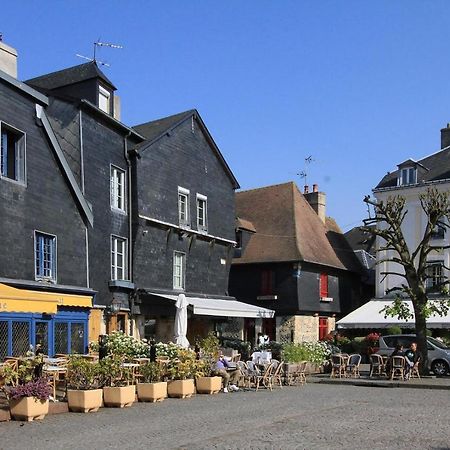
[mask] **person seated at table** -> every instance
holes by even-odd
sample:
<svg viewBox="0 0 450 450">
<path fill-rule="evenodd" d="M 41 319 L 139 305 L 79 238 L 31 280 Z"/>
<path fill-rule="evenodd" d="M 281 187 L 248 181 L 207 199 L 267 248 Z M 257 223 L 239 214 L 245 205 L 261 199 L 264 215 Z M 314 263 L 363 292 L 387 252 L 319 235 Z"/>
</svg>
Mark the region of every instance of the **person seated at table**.
<svg viewBox="0 0 450 450">
<path fill-rule="evenodd" d="M 228 362 L 225 357 L 221 354 L 218 359 L 214 366 L 213 371 L 213 375 L 222 377 L 224 386 L 223 393 L 228 393 L 230 389 L 230 391 L 238 391 L 239 389 L 236 385 L 238 382 L 240 376 L 240 372 L 238 369 L 234 370 L 230 370 L 230 366 Z"/>
<path fill-rule="evenodd" d="M 421 355 L 420 353 L 417 349 L 417 344 L 416 342 L 412 342 L 409 349 L 404 352 L 405 359 L 406 361 L 405 374 L 405 378 L 408 378 L 410 374 L 412 367 L 421 360 Z"/>
<path fill-rule="evenodd" d="M 386 362 L 386 366 L 385 371 L 386 369 L 386 374 L 389 378 L 391 373 L 392 367 L 392 358 L 395 356 L 404 356 L 403 345 L 401 344 L 397 344 L 394 350 L 389 357 Z"/>
</svg>

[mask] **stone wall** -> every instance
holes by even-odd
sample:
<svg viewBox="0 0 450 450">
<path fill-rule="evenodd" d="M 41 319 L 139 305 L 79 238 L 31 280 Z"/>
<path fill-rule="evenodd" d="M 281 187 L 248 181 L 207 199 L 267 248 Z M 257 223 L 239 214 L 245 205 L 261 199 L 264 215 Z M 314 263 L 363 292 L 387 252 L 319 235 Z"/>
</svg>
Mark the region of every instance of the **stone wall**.
<svg viewBox="0 0 450 450">
<path fill-rule="evenodd" d="M 314 316 L 280 316 L 276 318 L 276 323 L 277 333 L 276 337 L 277 341 L 284 343 L 293 342 L 297 343 L 304 342 L 312 342 L 318 340 L 318 330 L 319 318 Z M 334 327 L 335 319 L 330 318 L 329 322 L 330 332 Z"/>
</svg>

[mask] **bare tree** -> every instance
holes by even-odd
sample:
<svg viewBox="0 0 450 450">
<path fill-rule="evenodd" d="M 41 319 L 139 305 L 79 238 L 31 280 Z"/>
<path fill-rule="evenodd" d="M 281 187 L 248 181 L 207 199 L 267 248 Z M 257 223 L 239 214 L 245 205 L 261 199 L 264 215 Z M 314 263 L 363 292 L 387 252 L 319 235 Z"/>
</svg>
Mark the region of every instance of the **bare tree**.
<svg viewBox="0 0 450 450">
<path fill-rule="evenodd" d="M 409 211 L 405 208 L 405 198 L 401 196 L 393 196 L 388 198 L 386 202 L 373 200 L 368 196 L 364 198 L 364 202 L 374 208 L 374 216 L 363 221 L 365 226 L 361 227 L 363 231 L 381 238 L 378 252 L 385 251 L 387 256 L 382 258 L 377 258 L 377 265 L 386 262 L 396 263 L 399 270 L 395 271 L 388 270 L 380 272 L 383 277 L 381 281 L 389 275 L 396 275 L 404 279 L 403 283 L 388 290 L 386 294 L 396 291 L 395 299 L 392 305 L 383 309 L 385 316 L 397 317 L 401 319 L 411 319 L 413 315 L 404 301 L 410 299 L 413 306 L 418 347 L 423 357 L 422 369 L 425 373 L 428 367 L 427 328 L 426 322 L 428 317 L 434 314 L 442 316 L 447 314 L 450 308 L 450 302 L 448 294 L 448 278 L 439 275 L 430 270 L 432 265 L 428 257 L 431 254 L 441 252 L 450 246 L 434 244 L 433 235 L 440 229 L 445 230 L 449 228 L 450 218 L 450 197 L 448 192 L 440 192 L 434 188 L 430 188 L 424 193 L 419 195 L 419 199 L 427 220 L 426 226 L 420 241 L 414 249 L 408 248 L 402 228 L 403 222 Z M 441 294 L 438 298 L 429 299 L 430 292 L 437 292 Z M 441 269 L 450 269 L 441 264 Z"/>
</svg>

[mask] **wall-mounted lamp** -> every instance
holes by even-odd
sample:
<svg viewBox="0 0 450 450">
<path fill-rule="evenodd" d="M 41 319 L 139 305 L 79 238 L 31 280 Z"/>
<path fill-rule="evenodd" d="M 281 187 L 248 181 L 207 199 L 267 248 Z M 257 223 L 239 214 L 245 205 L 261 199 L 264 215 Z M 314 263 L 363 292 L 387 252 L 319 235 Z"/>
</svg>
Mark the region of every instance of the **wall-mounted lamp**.
<svg viewBox="0 0 450 450">
<path fill-rule="evenodd" d="M 116 314 L 120 311 L 122 303 L 121 302 L 121 301 L 115 298 L 114 297 L 109 307 L 109 310 L 111 314 Z"/>
</svg>

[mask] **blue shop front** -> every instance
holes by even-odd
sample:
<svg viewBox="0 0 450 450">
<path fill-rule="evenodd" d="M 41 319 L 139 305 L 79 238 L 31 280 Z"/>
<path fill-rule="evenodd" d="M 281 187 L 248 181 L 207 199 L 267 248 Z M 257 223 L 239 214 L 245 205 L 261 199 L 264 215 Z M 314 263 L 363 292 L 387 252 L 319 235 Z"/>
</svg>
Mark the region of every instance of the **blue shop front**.
<svg viewBox="0 0 450 450">
<path fill-rule="evenodd" d="M 31 349 L 35 349 L 39 343 L 44 353 L 50 356 L 57 354 L 86 353 L 88 348 L 88 327 L 89 315 L 92 304 L 92 294 L 88 295 L 71 294 L 51 291 L 39 291 L 17 288 L 4 284 L 0 284 L 0 361 L 7 356 L 23 356 Z"/>
</svg>

